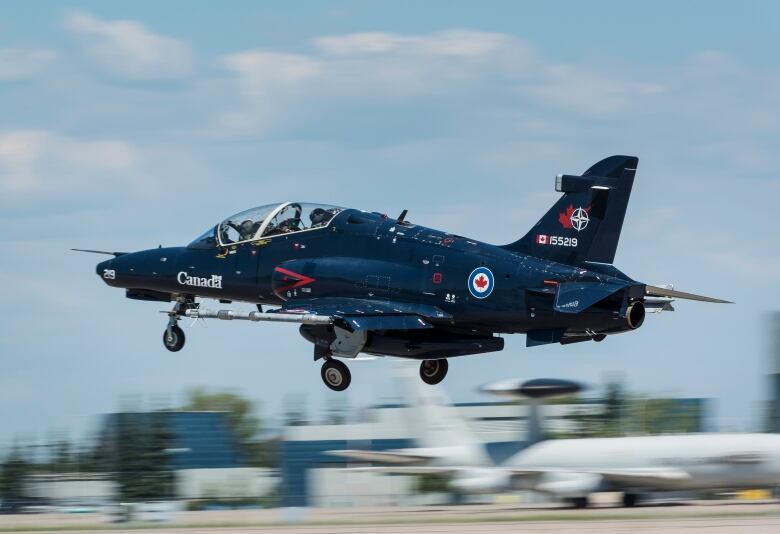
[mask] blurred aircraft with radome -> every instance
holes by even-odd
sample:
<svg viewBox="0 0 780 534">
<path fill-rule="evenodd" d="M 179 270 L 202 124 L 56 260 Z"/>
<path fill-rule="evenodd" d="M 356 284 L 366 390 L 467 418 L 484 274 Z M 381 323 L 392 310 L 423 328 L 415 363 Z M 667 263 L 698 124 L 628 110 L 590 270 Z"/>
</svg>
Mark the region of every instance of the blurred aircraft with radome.
<svg viewBox="0 0 780 534">
<path fill-rule="evenodd" d="M 420 447 L 386 451 L 352 450 L 329 451 L 333 455 L 365 463 L 386 464 L 365 469 L 391 474 L 439 474 L 451 476 L 451 486 L 460 493 L 490 493 L 513 490 L 531 490 L 557 497 L 577 507 L 587 507 L 591 493 L 606 491 L 623 491 L 623 505 L 633 507 L 644 493 L 670 491 L 771 488 L 780 485 L 780 435 L 753 433 L 712 433 L 626 437 L 543 440 L 537 404 L 531 403 L 527 446 L 498 465 L 492 462 L 485 446 L 469 427 L 467 422 L 439 388 L 421 385 L 407 370 L 400 369 L 408 403 L 412 407 L 410 424 Z M 481 388 L 487 392 L 513 398 L 522 397 L 540 398 L 575 392 L 579 389 L 576 383 L 552 379 L 525 381 L 505 381 Z"/>
</svg>

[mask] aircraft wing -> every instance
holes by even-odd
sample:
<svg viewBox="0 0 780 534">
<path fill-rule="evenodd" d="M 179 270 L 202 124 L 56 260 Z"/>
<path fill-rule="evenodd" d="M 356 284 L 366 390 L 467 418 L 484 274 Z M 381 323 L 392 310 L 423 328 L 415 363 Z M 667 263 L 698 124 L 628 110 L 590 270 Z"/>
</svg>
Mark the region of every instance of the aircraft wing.
<svg viewBox="0 0 780 534">
<path fill-rule="evenodd" d="M 422 304 L 397 302 L 392 301 L 348 298 L 315 298 L 311 299 L 297 299 L 285 302 L 281 307 L 264 311 L 245 312 L 229 310 L 210 310 L 199 307 L 185 310 L 184 316 L 197 319 L 214 318 L 224 320 L 247 320 L 255 322 L 263 321 L 296 323 L 314 325 L 333 324 L 352 331 L 367 330 L 406 330 L 435 328 L 427 319 L 447 320 L 452 316 L 436 307 Z"/>
<path fill-rule="evenodd" d="M 645 487 L 649 488 L 666 487 L 670 483 L 684 481 L 691 477 L 688 473 L 679 469 L 668 468 L 580 469 L 556 468 L 523 468 L 495 467 L 494 472 L 508 474 L 511 478 L 530 479 L 533 487 L 540 491 L 558 493 L 564 488 L 569 489 L 571 482 L 578 484 L 582 483 L 580 479 L 585 478 L 586 485 L 600 478 L 618 487 Z M 354 470 L 394 475 L 467 475 L 474 468 L 459 466 L 416 465 L 391 465 L 387 466 L 357 467 Z M 552 475 L 553 479 L 549 481 L 542 479 L 546 475 Z M 561 477 L 564 484 L 563 488 L 557 483 L 561 481 Z"/>
<path fill-rule="evenodd" d="M 660 297 L 675 298 L 707 302 L 716 303 L 733 303 L 733 302 L 705 296 L 679 291 L 668 288 L 647 285 L 645 289 L 645 295 L 652 297 Z"/>
<path fill-rule="evenodd" d="M 414 449 L 408 449 L 404 450 L 373 451 L 367 450 L 337 450 L 327 451 L 326 454 L 345 458 L 361 462 L 389 463 L 410 465 L 423 464 L 433 460 L 437 457 L 423 452 L 418 452 Z"/>
<path fill-rule="evenodd" d="M 691 476 L 686 472 L 679 469 L 663 467 L 639 468 L 566 468 L 555 467 L 543 468 L 520 468 L 504 467 L 515 477 L 539 476 L 549 473 L 569 473 L 600 476 L 604 479 L 617 484 L 651 486 L 663 483 L 688 480 Z"/>
<path fill-rule="evenodd" d="M 394 475 L 447 475 L 454 474 L 464 469 L 460 467 L 423 465 L 403 465 L 401 466 L 384 466 L 362 467 L 357 467 L 351 468 L 356 471 L 370 472 Z"/>
<path fill-rule="evenodd" d="M 397 302 L 381 300 L 329 297 L 324 298 L 298 299 L 287 301 L 282 307 L 268 312 L 283 314 L 307 314 L 332 317 L 341 319 L 353 330 L 429 329 L 434 327 L 425 319 L 448 319 L 451 315 L 436 307 L 422 304 Z"/>
</svg>

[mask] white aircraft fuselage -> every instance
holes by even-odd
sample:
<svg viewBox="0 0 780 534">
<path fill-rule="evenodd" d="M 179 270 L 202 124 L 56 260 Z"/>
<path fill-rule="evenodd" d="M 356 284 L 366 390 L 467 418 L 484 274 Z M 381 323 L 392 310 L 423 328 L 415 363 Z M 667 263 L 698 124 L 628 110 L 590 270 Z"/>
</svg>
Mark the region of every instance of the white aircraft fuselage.
<svg viewBox="0 0 780 534">
<path fill-rule="evenodd" d="M 759 487 L 780 485 L 780 434 L 714 433 L 698 434 L 605 438 L 565 439 L 542 441 L 516 454 L 499 467 L 546 470 L 577 473 L 629 469 L 674 469 L 686 473 L 689 477 L 669 478 L 658 477 L 652 484 L 652 490 L 679 490 Z"/>
</svg>

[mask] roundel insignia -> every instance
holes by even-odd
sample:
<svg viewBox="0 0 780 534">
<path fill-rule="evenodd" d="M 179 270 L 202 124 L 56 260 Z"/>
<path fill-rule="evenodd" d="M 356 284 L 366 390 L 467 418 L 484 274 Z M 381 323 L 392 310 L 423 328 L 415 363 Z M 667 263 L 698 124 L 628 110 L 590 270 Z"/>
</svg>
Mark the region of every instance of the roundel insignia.
<svg viewBox="0 0 780 534">
<path fill-rule="evenodd" d="M 472 296 L 480 299 L 488 297 L 492 293 L 494 286 L 494 276 L 490 269 L 486 267 L 478 267 L 471 272 L 468 279 L 468 288 Z"/>
</svg>

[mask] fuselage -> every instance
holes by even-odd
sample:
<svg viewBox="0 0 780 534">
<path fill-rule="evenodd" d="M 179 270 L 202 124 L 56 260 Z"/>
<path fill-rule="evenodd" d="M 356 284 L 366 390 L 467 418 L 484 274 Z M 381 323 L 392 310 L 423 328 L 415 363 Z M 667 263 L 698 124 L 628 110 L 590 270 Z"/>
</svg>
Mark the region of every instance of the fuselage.
<svg viewBox="0 0 780 534">
<path fill-rule="evenodd" d="M 600 270 L 563 264 L 507 250 L 501 247 L 417 225 L 398 222 L 383 215 L 347 209 L 340 212 L 327 227 L 286 234 L 225 246 L 208 239 L 194 242 L 185 247 L 160 248 L 125 254 L 99 264 L 96 272 L 109 285 L 128 289 L 128 296 L 153 300 L 189 296 L 272 305 L 302 299 L 336 297 L 413 303 L 433 306 L 445 312 L 446 316 L 438 326 L 478 333 L 508 333 L 563 327 L 582 331 L 609 332 L 626 330 L 624 313 L 627 296 L 623 294 L 575 315 L 555 312 L 551 307 L 556 285 L 565 281 L 616 282 L 630 286 L 633 282 L 609 265 Z M 492 276 L 490 291 L 485 295 L 476 295 L 468 289 L 470 276 L 479 268 L 488 268 Z"/>
<path fill-rule="evenodd" d="M 674 468 L 688 474 L 689 478 L 653 482 L 653 489 L 664 490 L 738 488 L 768 487 L 780 484 L 780 435 L 774 434 L 705 434 L 641 436 L 636 437 L 551 440 L 538 443 L 518 453 L 504 464 L 516 468 L 546 468 L 564 471 L 617 469 Z"/>
</svg>

